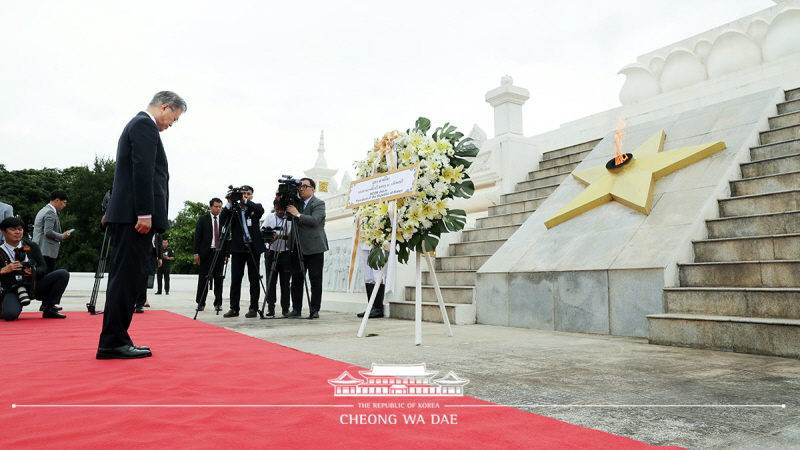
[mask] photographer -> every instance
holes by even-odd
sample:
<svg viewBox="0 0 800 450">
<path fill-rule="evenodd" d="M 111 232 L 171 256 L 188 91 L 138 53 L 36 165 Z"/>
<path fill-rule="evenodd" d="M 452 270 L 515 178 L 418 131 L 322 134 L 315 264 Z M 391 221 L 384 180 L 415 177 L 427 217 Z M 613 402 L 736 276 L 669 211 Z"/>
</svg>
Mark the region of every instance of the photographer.
<svg viewBox="0 0 800 450">
<path fill-rule="evenodd" d="M 18 318 L 23 307 L 29 304 L 32 299 L 42 300 L 44 308 L 42 318 L 66 318 L 64 314 L 59 313 L 57 307 L 66 288 L 69 280 L 69 273 L 62 269 L 48 273 L 47 266 L 38 247 L 35 243 L 22 240 L 24 229 L 23 223 L 19 218 L 11 217 L 0 222 L 0 231 L 5 239 L 0 252 L 0 283 L 2 287 L 2 300 L 0 304 L 0 316 L 7 321 L 12 321 Z"/>
<path fill-rule="evenodd" d="M 267 294 L 268 311 L 265 316 L 275 316 L 276 293 L 278 280 L 280 281 L 281 291 L 281 300 L 282 316 L 287 317 L 290 311 L 290 292 L 291 260 L 288 245 L 288 238 L 291 231 L 291 223 L 286 216 L 285 210 L 279 200 L 274 200 L 274 212 L 267 215 L 264 221 L 262 230 L 264 234 L 264 238 L 268 243 L 268 250 L 265 257 L 265 265 L 268 271 L 272 268 L 273 262 L 275 265 L 274 270 L 270 278 Z"/>
<path fill-rule="evenodd" d="M 328 243 L 324 228 L 326 213 L 326 207 L 325 202 L 314 196 L 315 190 L 315 181 L 309 178 L 302 178 L 298 187 L 300 198 L 302 202 L 297 205 L 288 205 L 285 211 L 295 217 L 292 231 L 299 245 L 299 253 L 296 248 L 292 249 L 292 281 L 291 292 L 293 309 L 288 317 L 300 317 L 303 303 L 303 287 L 306 270 L 309 275 L 311 297 L 309 302 L 310 308 L 310 319 L 319 317 L 318 312 L 321 306 L 324 258 L 324 252 L 328 251 Z M 301 270 L 301 257 L 303 262 L 305 271 Z"/>
<path fill-rule="evenodd" d="M 228 201 L 220 215 L 223 225 L 231 217 L 231 239 L 229 250 L 230 254 L 231 277 L 230 298 L 230 310 L 222 316 L 227 318 L 238 316 L 240 308 L 241 282 L 244 275 L 244 268 L 247 264 L 250 287 L 250 303 L 249 310 L 244 317 L 253 318 L 257 316 L 260 294 L 260 256 L 266 249 L 259 227 L 260 220 L 264 213 L 263 205 L 251 201 L 253 194 L 253 188 L 245 184 L 240 188 L 233 189 L 226 197 Z M 238 217 L 230 216 L 238 211 Z M 234 202 L 238 207 L 234 207 Z"/>
</svg>

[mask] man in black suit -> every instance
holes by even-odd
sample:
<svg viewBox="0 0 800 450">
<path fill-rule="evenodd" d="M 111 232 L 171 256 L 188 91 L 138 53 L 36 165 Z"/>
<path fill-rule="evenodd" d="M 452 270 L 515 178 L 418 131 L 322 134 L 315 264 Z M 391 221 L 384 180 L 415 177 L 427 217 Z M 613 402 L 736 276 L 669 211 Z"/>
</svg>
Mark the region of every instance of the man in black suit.
<svg viewBox="0 0 800 450">
<path fill-rule="evenodd" d="M 194 262 L 199 265 L 199 269 L 196 300 L 199 312 L 204 309 L 208 292 L 208 277 L 214 258 L 215 250 L 219 248 L 220 252 L 214 265 L 212 275 L 214 295 L 214 306 L 216 311 L 222 311 L 223 269 L 225 258 L 225 253 L 222 249 L 224 238 L 220 216 L 222 209 L 222 200 L 215 197 L 209 201 L 210 214 L 204 215 L 198 219 L 193 239 Z"/>
<path fill-rule="evenodd" d="M 167 212 L 169 175 L 167 159 L 159 133 L 171 127 L 186 109 L 186 102 L 178 95 L 169 91 L 162 91 L 155 95 L 145 111 L 140 112 L 126 125 L 118 142 L 115 174 L 112 191 L 105 217 L 105 224 L 109 226 L 114 246 L 110 268 L 102 330 L 100 334 L 97 359 L 128 359 L 148 357 L 153 355 L 148 347 L 134 345 L 128 333 L 136 302 L 147 288 L 147 278 L 154 275 L 155 269 L 152 263 L 152 245 L 153 233 L 162 232 L 169 228 Z"/>
<path fill-rule="evenodd" d="M 318 318 L 321 305 L 323 285 L 324 252 L 328 251 L 328 242 L 324 228 L 326 215 L 326 203 L 315 196 L 315 181 L 309 178 L 302 178 L 299 188 L 299 194 L 304 203 L 297 206 L 288 205 L 285 211 L 295 217 L 291 232 L 299 245 L 292 249 L 292 281 L 291 292 L 293 310 L 288 314 L 290 318 L 301 317 L 305 272 L 309 273 L 310 291 L 310 319 Z M 301 271 L 301 258 L 303 263 L 305 271 Z"/>
<path fill-rule="evenodd" d="M 0 231 L 5 240 L 0 246 L 0 281 L 3 289 L 0 289 L 0 317 L 7 321 L 12 321 L 18 318 L 23 307 L 29 304 L 31 299 L 38 299 L 42 301 L 43 318 L 51 318 L 64 319 L 66 315 L 59 313 L 57 307 L 68 284 L 70 274 L 65 269 L 61 269 L 50 272 L 39 248 L 35 243 L 22 240 L 24 233 L 24 227 L 21 218 L 11 217 L 1 220 L 0 225 Z M 22 280 L 24 287 L 19 286 Z"/>
<path fill-rule="evenodd" d="M 260 292 L 260 256 L 266 249 L 260 230 L 260 220 L 264 213 L 264 209 L 261 204 L 251 201 L 253 196 L 253 188 L 246 185 L 240 188 L 242 198 L 237 204 L 239 208 L 235 208 L 229 193 L 227 203 L 221 213 L 221 219 L 223 223 L 227 223 L 228 218 L 231 217 L 231 238 L 229 251 L 230 255 L 231 276 L 230 299 L 230 310 L 223 315 L 227 318 L 239 316 L 240 307 L 241 285 L 244 274 L 245 264 L 248 269 L 248 278 L 250 286 L 250 305 L 245 317 L 250 318 L 256 317 L 259 306 Z"/>
</svg>

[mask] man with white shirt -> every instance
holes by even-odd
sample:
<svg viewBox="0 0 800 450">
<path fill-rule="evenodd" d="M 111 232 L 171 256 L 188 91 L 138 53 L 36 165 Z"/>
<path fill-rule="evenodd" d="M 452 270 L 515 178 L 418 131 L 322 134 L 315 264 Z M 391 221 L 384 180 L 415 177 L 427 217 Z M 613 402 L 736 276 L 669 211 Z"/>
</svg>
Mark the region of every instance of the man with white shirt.
<svg viewBox="0 0 800 450">
<path fill-rule="evenodd" d="M 268 241 L 265 265 L 270 281 L 267 292 L 268 309 L 266 316 L 273 317 L 275 313 L 277 283 L 280 281 L 281 291 L 281 296 L 280 300 L 283 317 L 288 317 L 290 310 L 290 289 L 291 267 L 290 249 L 288 247 L 289 237 L 291 230 L 291 222 L 286 216 L 286 212 L 278 200 L 273 203 L 275 212 L 268 214 L 263 223 L 262 231 L 271 231 L 273 237 Z M 270 272 L 274 263 L 274 269 L 270 276 Z"/>
<path fill-rule="evenodd" d="M 209 203 L 210 213 L 202 216 L 197 220 L 193 241 L 194 262 L 199 265 L 198 280 L 196 297 L 197 309 L 200 311 L 204 310 L 210 282 L 213 282 L 214 306 L 216 311 L 222 311 L 223 277 L 223 270 L 225 259 L 225 252 L 223 248 L 225 241 L 222 231 L 223 224 L 220 217 L 222 208 L 222 200 L 216 197 L 211 199 Z M 215 262 L 214 260 L 215 253 L 219 253 Z M 213 263 L 213 272 L 209 278 Z"/>
<path fill-rule="evenodd" d="M 48 268 L 48 272 L 54 272 L 60 247 L 62 241 L 70 236 L 70 231 L 62 232 L 60 221 L 57 214 L 66 206 L 68 199 L 66 192 L 62 190 L 54 190 L 50 196 L 50 202 L 43 207 L 37 214 L 34 222 L 33 241 L 37 244 L 41 251 Z"/>
<path fill-rule="evenodd" d="M 23 307 L 28 305 L 32 299 L 42 300 L 43 306 L 43 318 L 51 318 L 62 319 L 67 316 L 58 312 L 57 307 L 68 284 L 70 274 L 64 269 L 48 272 L 46 264 L 36 243 L 23 240 L 24 228 L 23 223 L 20 218 L 12 217 L 0 221 L 0 231 L 6 241 L 0 245 L 0 282 L 2 286 L 0 294 L 0 317 L 7 321 L 12 321 L 18 318 Z"/>
</svg>

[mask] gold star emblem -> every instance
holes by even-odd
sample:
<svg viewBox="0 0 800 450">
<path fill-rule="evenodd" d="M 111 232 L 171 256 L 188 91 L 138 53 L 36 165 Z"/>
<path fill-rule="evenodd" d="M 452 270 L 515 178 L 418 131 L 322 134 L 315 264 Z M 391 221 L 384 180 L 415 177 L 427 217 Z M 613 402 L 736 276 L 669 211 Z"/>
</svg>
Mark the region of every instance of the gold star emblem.
<svg viewBox="0 0 800 450">
<path fill-rule="evenodd" d="M 571 173 L 573 177 L 588 186 L 585 190 L 566 205 L 544 224 L 548 229 L 580 215 L 598 206 L 614 200 L 646 215 L 650 214 L 656 179 L 657 180 L 727 148 L 722 141 L 679 149 L 662 153 L 666 135 L 662 129 L 633 152 L 633 157 L 627 164 L 609 168 L 605 165 Z"/>
</svg>

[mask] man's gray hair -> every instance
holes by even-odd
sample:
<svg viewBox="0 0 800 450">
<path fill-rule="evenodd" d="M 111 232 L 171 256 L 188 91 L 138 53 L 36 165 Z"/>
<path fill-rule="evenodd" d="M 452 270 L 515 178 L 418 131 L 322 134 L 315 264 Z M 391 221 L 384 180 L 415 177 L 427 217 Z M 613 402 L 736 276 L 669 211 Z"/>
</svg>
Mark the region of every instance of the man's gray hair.
<svg viewBox="0 0 800 450">
<path fill-rule="evenodd" d="M 150 106 L 159 106 L 165 104 L 170 105 L 168 106 L 174 110 L 180 110 L 184 113 L 186 112 L 187 108 L 186 102 L 177 94 L 171 91 L 162 91 L 155 94 L 149 105 Z"/>
</svg>

